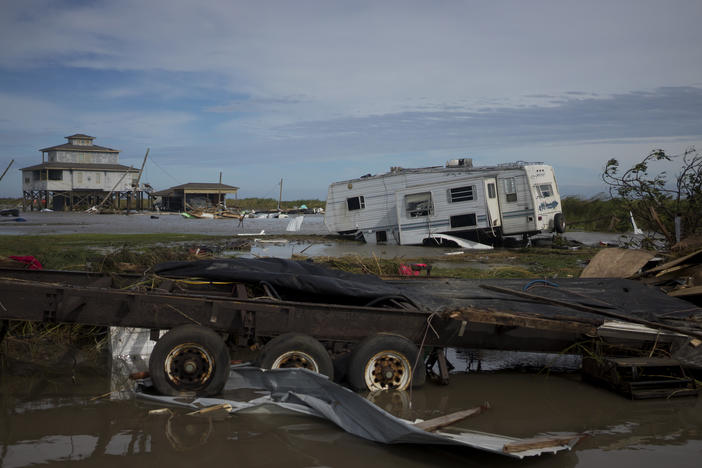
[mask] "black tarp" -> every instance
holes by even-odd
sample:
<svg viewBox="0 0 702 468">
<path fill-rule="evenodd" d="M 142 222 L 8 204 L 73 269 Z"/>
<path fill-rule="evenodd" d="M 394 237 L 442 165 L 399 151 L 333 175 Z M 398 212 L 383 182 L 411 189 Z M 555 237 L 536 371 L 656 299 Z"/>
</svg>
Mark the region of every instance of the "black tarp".
<svg viewBox="0 0 702 468">
<path fill-rule="evenodd" d="M 282 299 L 310 302 L 367 304 L 384 297 L 403 297 L 402 289 L 387 283 L 375 276 L 350 273 L 332 269 L 307 261 L 297 261 L 275 258 L 267 258 L 255 259 L 240 258 L 236 259 L 219 259 L 188 262 L 168 262 L 157 265 L 154 270 L 156 274 L 166 277 L 193 278 L 200 278 L 212 281 L 226 281 L 259 284 L 263 282 L 273 287 Z"/>
</svg>

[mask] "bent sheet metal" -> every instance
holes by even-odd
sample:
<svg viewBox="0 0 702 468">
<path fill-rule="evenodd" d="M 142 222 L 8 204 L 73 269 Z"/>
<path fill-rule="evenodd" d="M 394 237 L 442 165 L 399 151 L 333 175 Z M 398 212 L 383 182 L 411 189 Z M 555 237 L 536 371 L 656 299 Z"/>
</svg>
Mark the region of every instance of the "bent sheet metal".
<svg viewBox="0 0 702 468">
<path fill-rule="evenodd" d="M 148 389 L 142 386 L 137 391 L 137 397 L 157 403 L 184 407 L 196 410 L 224 404 L 230 413 L 258 411 L 272 405 L 284 410 L 327 419 L 346 431 L 364 439 L 387 444 L 428 444 L 464 446 L 520 459 L 525 457 L 570 450 L 583 436 L 575 434 L 541 435 L 533 439 L 522 439 L 488 433 L 462 430 L 453 432 L 439 431 L 428 432 L 413 422 L 393 416 L 359 395 L 327 379 L 323 376 L 304 369 L 279 369 L 267 371 L 253 367 L 233 366 L 221 398 L 197 398 L 171 397 L 149 394 Z M 246 401 L 234 400 L 234 394 L 241 389 L 264 390 L 262 396 Z"/>
</svg>

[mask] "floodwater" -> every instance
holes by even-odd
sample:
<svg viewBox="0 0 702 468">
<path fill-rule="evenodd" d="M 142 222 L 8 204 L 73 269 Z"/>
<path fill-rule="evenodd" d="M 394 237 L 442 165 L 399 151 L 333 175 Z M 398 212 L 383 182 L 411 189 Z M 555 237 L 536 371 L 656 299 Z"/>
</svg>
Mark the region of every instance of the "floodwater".
<svg viewBox="0 0 702 468">
<path fill-rule="evenodd" d="M 91 215 L 75 212 L 25 212 L 21 217 L 26 221 L 18 222 L 11 218 L 0 218 L 0 235 L 34 235 L 88 233 L 134 234 L 139 233 L 172 233 L 218 235 L 232 239 L 254 238 L 258 239 L 247 256 L 271 256 L 285 258 L 302 253 L 309 257 L 355 255 L 363 257 L 400 258 L 414 258 L 429 255 L 436 256 L 461 250 L 456 248 L 380 245 L 372 245 L 354 242 L 337 242 L 327 239 L 317 241 L 285 240 L 276 243 L 276 236 L 291 234 L 324 236 L 329 234 L 322 215 L 305 215 L 300 231 L 289 233 L 286 229 L 293 218 L 246 218 L 242 226 L 237 219 L 185 219 L 177 213 L 142 213 L 127 215 Z M 602 242 L 616 244 L 622 240 L 620 235 L 611 233 L 581 232 L 567 232 L 564 237 L 589 245 L 596 245 Z M 224 252 L 233 255 L 239 252 Z"/>
<path fill-rule="evenodd" d="M 465 448 L 433 446 L 385 445 L 361 439 L 344 432 L 326 420 L 286 413 L 262 412 L 209 419 L 186 416 L 184 409 L 174 409 L 174 416 L 148 416 L 154 405 L 133 398 L 124 400 L 92 399 L 110 391 L 109 373 L 43 372 L 9 369 L 0 374 L 0 467 L 9 468 L 43 464 L 72 464 L 89 467 L 120 466 L 297 467 L 372 467 L 477 466 L 581 467 L 634 466 L 642 468 L 667 466 L 697 467 L 702 453 L 702 403 L 696 398 L 642 401 L 632 401 L 610 392 L 581 382 L 577 373 L 465 372 L 469 365 L 467 355 L 451 355 L 459 373 L 452 374 L 448 387 L 431 383 L 410 392 L 383 392 L 366 396 L 383 409 L 406 419 L 428 419 L 489 402 L 492 409 L 457 424 L 457 428 L 521 437 L 581 433 L 589 435 L 571 451 L 521 461 Z"/>
</svg>

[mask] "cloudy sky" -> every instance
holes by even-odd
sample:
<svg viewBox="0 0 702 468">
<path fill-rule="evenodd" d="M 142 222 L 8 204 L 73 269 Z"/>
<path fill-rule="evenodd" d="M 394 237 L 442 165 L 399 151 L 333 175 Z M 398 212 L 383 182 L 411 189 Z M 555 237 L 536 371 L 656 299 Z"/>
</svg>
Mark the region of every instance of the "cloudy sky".
<svg viewBox="0 0 702 468">
<path fill-rule="evenodd" d="M 656 147 L 678 154 L 691 144 L 702 150 L 702 1 L 553 1 L 374 1 L 96 0 L 2 0 L 0 10 L 0 172 L 14 157 L 16 165 L 0 183 L 0 196 L 22 196 L 19 168 L 42 162 L 38 149 L 64 143 L 64 136 L 83 132 L 97 137 L 95 143 L 121 150 L 120 163 L 139 165 L 148 147 L 151 155 L 143 179 L 159 189 L 186 182 L 216 182 L 222 170 L 224 183 L 240 186 L 240 196 L 277 196 L 279 178 L 284 178 L 284 199 L 325 198 L 329 182 L 387 171 L 390 166 L 416 167 L 440 164 L 454 157 L 472 157 L 477 165 L 521 160 L 546 162 L 555 166 L 562 193 L 590 196 L 602 190 L 598 177 L 610 157 L 631 164 Z"/>
</svg>

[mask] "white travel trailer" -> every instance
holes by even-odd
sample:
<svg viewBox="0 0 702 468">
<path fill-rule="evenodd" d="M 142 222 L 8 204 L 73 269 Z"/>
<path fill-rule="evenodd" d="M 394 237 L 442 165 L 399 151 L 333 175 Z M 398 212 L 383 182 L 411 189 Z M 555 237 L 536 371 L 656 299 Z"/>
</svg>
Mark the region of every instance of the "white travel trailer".
<svg viewBox="0 0 702 468">
<path fill-rule="evenodd" d="M 461 239 L 491 243 L 503 236 L 528 235 L 544 232 L 565 232 L 565 222 L 561 209 L 561 202 L 553 168 L 546 164 L 519 162 L 487 167 L 473 167 L 471 159 L 457 159 L 447 162 L 446 167 L 441 166 L 413 169 L 394 167 L 388 173 L 333 183 L 329 186 L 325 214 L 325 224 L 331 232 L 360 235 L 369 243 L 382 243 L 407 245 L 422 244 L 431 241 L 453 240 L 461 246 Z"/>
</svg>

